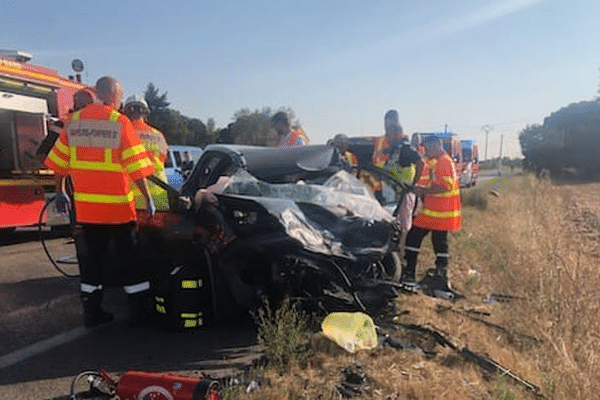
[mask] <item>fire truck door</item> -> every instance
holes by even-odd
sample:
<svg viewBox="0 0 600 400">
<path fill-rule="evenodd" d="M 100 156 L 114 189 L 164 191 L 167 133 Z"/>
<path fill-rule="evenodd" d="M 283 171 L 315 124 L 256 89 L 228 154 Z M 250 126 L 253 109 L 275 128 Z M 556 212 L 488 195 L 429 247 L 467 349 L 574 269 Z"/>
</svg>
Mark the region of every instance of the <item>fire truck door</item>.
<svg viewBox="0 0 600 400">
<path fill-rule="evenodd" d="M 46 134 L 45 116 L 48 112 L 48 106 L 45 99 L 21 95 L 0 91 L 0 170 L 9 171 L 15 170 L 28 171 L 36 170 L 42 167 L 41 163 L 36 159 L 35 154 L 38 147 Z"/>
</svg>

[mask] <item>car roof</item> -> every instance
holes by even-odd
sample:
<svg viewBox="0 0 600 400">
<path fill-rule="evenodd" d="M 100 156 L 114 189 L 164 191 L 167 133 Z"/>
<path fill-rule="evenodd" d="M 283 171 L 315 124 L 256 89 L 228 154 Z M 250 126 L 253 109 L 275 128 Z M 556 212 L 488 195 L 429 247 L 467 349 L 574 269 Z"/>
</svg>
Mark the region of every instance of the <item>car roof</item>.
<svg viewBox="0 0 600 400">
<path fill-rule="evenodd" d="M 339 158 L 333 147 L 324 145 L 314 145 L 279 148 L 239 145 L 215 144 L 206 147 L 192 174 L 182 188 L 181 193 L 186 194 L 196 193 L 197 188 L 214 184 L 219 176 L 225 174 L 230 175 L 245 169 L 250 174 L 261 180 L 272 183 L 286 183 L 297 182 L 298 180 L 317 181 L 324 180 L 340 169 Z M 220 154 L 219 166 L 213 165 L 214 172 L 209 172 L 206 168 L 216 154 Z"/>
<path fill-rule="evenodd" d="M 325 145 L 315 145 L 273 148 L 275 147 L 268 147 L 241 145 L 209 145 L 205 148 L 205 152 L 212 151 L 225 152 L 236 155 L 242 158 L 246 168 L 249 173 L 263 179 L 273 175 L 288 174 L 303 172 L 314 172 L 323 170 L 333 165 L 335 151 L 333 147 Z"/>
<path fill-rule="evenodd" d="M 202 151 L 202 148 L 198 146 L 177 145 L 176 145 L 169 145 L 168 148 L 172 151 Z"/>
</svg>

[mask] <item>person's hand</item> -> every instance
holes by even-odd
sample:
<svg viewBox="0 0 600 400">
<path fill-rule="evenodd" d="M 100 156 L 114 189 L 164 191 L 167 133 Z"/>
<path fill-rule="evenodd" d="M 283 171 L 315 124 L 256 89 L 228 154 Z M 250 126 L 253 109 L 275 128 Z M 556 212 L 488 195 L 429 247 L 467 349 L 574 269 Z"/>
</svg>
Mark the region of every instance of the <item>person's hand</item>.
<svg viewBox="0 0 600 400">
<path fill-rule="evenodd" d="M 202 208 L 207 209 L 216 209 L 218 206 L 218 198 L 211 192 L 205 189 L 199 189 L 196 194 L 194 198 L 194 203 L 197 211 Z"/>
<path fill-rule="evenodd" d="M 188 196 L 179 196 L 178 199 L 178 209 L 182 209 L 187 211 L 191 209 L 193 205 L 192 199 Z"/>
<path fill-rule="evenodd" d="M 147 201 L 147 206 L 150 216 L 150 218 L 153 218 L 155 216 L 156 212 L 156 208 L 154 202 L 152 198 L 148 198 Z"/>
</svg>

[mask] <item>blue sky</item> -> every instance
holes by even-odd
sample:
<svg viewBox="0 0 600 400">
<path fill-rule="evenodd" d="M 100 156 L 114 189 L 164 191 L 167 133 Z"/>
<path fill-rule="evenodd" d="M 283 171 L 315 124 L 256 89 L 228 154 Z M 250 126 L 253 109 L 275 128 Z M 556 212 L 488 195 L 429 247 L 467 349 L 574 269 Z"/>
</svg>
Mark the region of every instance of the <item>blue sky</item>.
<svg viewBox="0 0 600 400">
<path fill-rule="evenodd" d="M 226 126 L 240 108 L 291 107 L 314 143 L 323 143 L 338 132 L 353 136 L 382 134 L 384 112 L 392 107 L 398 109 L 405 132 L 443 130 L 445 123 L 462 137 L 478 139 L 483 156 L 485 137 L 481 126 L 491 125 L 487 157 L 498 156 L 500 137 L 504 134 L 504 155 L 519 155 L 517 133 L 528 124 L 541 123 L 545 116 L 570 103 L 595 98 L 600 80 L 600 3 L 596 0 L 511 0 L 331 1 L 184 1 L 175 3 L 156 1 L 51 2 L 20 0 L 0 4 L 0 48 L 18 49 L 32 53 L 36 64 L 48 66 L 68 76 L 72 58 L 81 58 L 85 64 L 84 79 L 92 85 L 101 75 L 113 75 L 121 80 L 127 93 L 142 92 L 150 81 L 167 94 L 172 107 L 189 116 L 216 120 L 218 127 Z"/>
</svg>

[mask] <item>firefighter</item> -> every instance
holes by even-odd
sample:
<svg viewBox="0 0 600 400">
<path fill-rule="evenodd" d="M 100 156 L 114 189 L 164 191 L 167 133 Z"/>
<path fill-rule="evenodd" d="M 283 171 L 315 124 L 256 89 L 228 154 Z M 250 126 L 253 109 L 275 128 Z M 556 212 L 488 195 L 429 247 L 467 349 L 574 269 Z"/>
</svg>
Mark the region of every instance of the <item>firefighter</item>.
<svg viewBox="0 0 600 400">
<path fill-rule="evenodd" d="M 421 156 L 415 148 L 408 142 L 408 137 L 401 134 L 399 143 L 396 135 L 392 135 L 388 142 L 389 144 L 384 153 L 386 159 L 381 167 L 392 173 L 397 180 L 410 186 L 414 186 L 421 176 L 424 166 Z M 413 214 L 416 206 L 417 198 L 415 193 L 406 191 L 400 202 L 398 210 L 397 218 L 401 231 L 399 242 L 400 254 L 403 255 L 406 238 L 409 231 L 412 227 Z M 397 131 L 402 132 L 402 127 L 399 125 L 386 127 L 386 132 L 393 132 Z"/>
<path fill-rule="evenodd" d="M 281 111 L 274 114 L 271 120 L 272 125 L 277 134 L 277 147 L 289 147 L 306 145 L 306 140 L 303 134 L 298 130 L 292 130 L 287 113 Z"/>
<path fill-rule="evenodd" d="M 395 109 L 388 110 L 384 117 L 384 128 L 385 132 L 384 136 L 375 138 L 374 148 L 371 161 L 373 165 L 391 170 L 391 171 L 400 181 L 409 185 L 414 185 L 419 178 L 423 167 L 423 163 L 420 156 L 416 150 L 411 147 L 407 137 L 403 135 L 403 129 L 399 122 L 398 113 Z M 381 190 L 381 182 L 370 176 L 370 185 L 374 191 L 376 198 L 380 199 L 382 197 Z"/>
<path fill-rule="evenodd" d="M 149 282 L 137 261 L 137 233 L 135 204 L 130 185 L 130 179 L 138 186 L 145 199 L 151 217 L 155 212 L 155 206 L 150 196 L 145 178 L 153 173 L 154 169 L 145 149 L 128 118 L 116 111 L 121 105 L 123 90 L 116 78 L 106 76 L 99 79 L 96 84 L 96 92 L 99 102 L 90 104 L 71 115 L 46 160 L 46 165 L 60 175 L 71 175 L 74 187 L 74 204 L 78 229 L 76 244 L 80 273 L 80 293 L 83 306 L 85 327 L 91 327 L 110 322 L 114 316 L 102 309 L 103 278 L 109 244 L 112 239 L 118 256 L 121 278 L 130 303 L 130 324 L 139 325 L 147 315 L 147 305 Z"/>
<path fill-rule="evenodd" d="M 159 131 L 146 123 L 146 118 L 149 113 L 149 108 L 144 98 L 139 95 L 133 95 L 127 98 L 124 107 L 124 111 L 131 121 L 135 131 L 144 145 L 154 166 L 154 176 L 166 183 L 167 179 L 164 163 L 168 155 L 168 146 L 163 134 Z M 157 210 L 165 211 L 169 210 L 169 201 L 167 191 L 152 182 L 148 182 L 149 190 Z M 144 209 L 145 203 L 143 196 L 134 186 L 134 194 L 137 209 Z"/>
<path fill-rule="evenodd" d="M 416 132 L 412 134 L 410 144 L 411 142 L 411 146 L 417 150 L 420 155 L 424 156 L 425 152 L 424 148 L 422 144 L 421 135 L 417 132 Z"/>
<path fill-rule="evenodd" d="M 430 232 L 434 251 L 436 255 L 435 269 L 428 271 L 428 275 L 436 281 L 440 290 L 451 290 L 448 281 L 447 273 L 449 252 L 448 251 L 448 232 L 459 230 L 461 226 L 461 209 L 459 184 L 452 159 L 443 149 L 441 140 L 434 136 L 424 138 L 423 143 L 427 159 L 424 170 L 418 185 L 414 190 L 417 195 L 423 196 L 423 206 L 413 220 L 413 225 L 406 238 L 405 257 L 405 263 L 402 273 L 402 281 L 406 283 L 415 283 L 415 277 L 417 260 L 423 238 Z"/>
<path fill-rule="evenodd" d="M 354 154 L 348 150 L 348 146 L 349 142 L 348 137 L 344 134 L 337 134 L 333 139 L 332 144 L 338 152 L 343 163 L 347 165 L 351 171 L 355 174 L 357 170 L 358 164 L 358 159 L 355 154 Z"/>
<path fill-rule="evenodd" d="M 391 172 L 399 181 L 413 187 L 419 179 L 424 168 L 424 164 L 419 153 L 410 143 L 407 136 L 403 135 L 403 130 L 398 119 L 398 112 L 392 109 L 387 112 L 384 117 L 384 122 L 385 136 L 377 139 L 375 143 L 372 163 Z M 404 197 L 401 201 L 397 217 L 401 230 L 400 241 L 399 239 L 400 253 L 402 254 L 407 234 L 412 226 L 413 213 L 416 205 L 416 195 L 413 193 L 405 193 Z M 377 182 L 376 188 L 381 192 L 381 184 Z"/>
<path fill-rule="evenodd" d="M 95 99 L 95 95 L 90 88 L 85 88 L 76 92 L 73 96 L 73 102 L 74 106 L 71 112 L 77 111 L 92 103 Z"/>
<path fill-rule="evenodd" d="M 58 138 L 65 122 L 56 118 L 49 118 L 48 123 L 48 132 L 36 152 L 36 155 L 41 162 L 46 158 L 50 150 Z M 79 90 L 73 94 L 73 107 L 69 112 L 69 114 L 83 108 L 94 101 L 95 95 L 92 90 L 88 88 L 84 88 Z M 58 183 L 56 187 L 59 187 Z"/>
<path fill-rule="evenodd" d="M 194 166 L 194 162 L 191 155 L 189 151 L 184 151 L 183 155 L 183 159 L 181 165 L 181 171 L 186 179 L 190 176 L 193 170 Z"/>
</svg>

